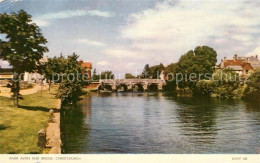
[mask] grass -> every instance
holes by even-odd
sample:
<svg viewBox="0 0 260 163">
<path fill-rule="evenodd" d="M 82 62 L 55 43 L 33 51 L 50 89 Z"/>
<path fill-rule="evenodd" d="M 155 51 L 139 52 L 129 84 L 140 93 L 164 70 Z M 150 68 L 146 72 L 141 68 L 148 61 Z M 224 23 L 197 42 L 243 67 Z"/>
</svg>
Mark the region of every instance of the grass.
<svg viewBox="0 0 260 163">
<path fill-rule="evenodd" d="M 42 153 L 44 149 L 39 147 L 38 147 L 37 143 L 38 139 L 38 131 L 43 128 L 46 129 L 48 122 L 48 112 L 51 108 L 55 108 L 57 101 L 54 94 L 56 90 L 54 87 L 50 93 L 48 91 L 38 92 L 34 94 L 30 95 L 23 96 L 24 100 L 19 100 L 19 108 L 13 108 L 13 102 L 12 98 L 0 97 L 0 153 L 3 154 L 13 153 L 17 154 L 38 153 Z"/>
</svg>

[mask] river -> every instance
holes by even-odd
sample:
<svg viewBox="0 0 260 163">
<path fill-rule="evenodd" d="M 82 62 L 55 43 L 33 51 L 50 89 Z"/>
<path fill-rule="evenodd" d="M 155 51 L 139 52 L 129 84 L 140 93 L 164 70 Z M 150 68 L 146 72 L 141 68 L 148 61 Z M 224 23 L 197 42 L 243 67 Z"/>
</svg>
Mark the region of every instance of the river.
<svg viewBox="0 0 260 163">
<path fill-rule="evenodd" d="M 62 113 L 61 127 L 63 147 L 63 153 L 166 153 L 181 154 L 200 153 L 204 154 L 213 153 L 228 153 L 232 154 L 239 153 L 260 153 L 260 110 L 259 103 L 253 102 L 246 102 L 242 100 L 193 97 L 178 97 L 168 93 L 158 92 L 160 93 L 120 93 L 104 94 L 92 93 L 84 98 L 77 106 L 65 109 Z"/>
</svg>

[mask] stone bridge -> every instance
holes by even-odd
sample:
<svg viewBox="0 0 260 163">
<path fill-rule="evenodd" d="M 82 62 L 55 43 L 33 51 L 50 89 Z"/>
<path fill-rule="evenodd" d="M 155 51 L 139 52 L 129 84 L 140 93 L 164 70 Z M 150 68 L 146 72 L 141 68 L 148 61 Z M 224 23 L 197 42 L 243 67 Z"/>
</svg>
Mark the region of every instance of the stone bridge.
<svg viewBox="0 0 260 163">
<path fill-rule="evenodd" d="M 99 89 L 103 89 L 102 88 L 113 91 L 116 91 L 122 88 L 123 88 L 124 91 L 132 91 L 136 89 L 140 91 L 158 90 L 157 91 L 163 90 L 163 86 L 167 84 L 166 83 L 165 80 L 159 79 L 108 79 L 106 80 L 100 80 L 100 82 Z"/>
</svg>

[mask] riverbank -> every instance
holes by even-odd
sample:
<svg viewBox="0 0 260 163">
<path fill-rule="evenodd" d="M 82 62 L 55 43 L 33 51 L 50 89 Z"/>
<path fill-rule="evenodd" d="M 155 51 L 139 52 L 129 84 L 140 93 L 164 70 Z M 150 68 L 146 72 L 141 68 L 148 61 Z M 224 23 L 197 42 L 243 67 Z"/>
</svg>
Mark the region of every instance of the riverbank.
<svg viewBox="0 0 260 163">
<path fill-rule="evenodd" d="M 33 94 L 23 96 L 24 99 L 19 101 L 20 108 L 13 108 L 13 102 L 12 98 L 0 97 L 0 132 L 1 141 L 0 142 L 0 153 L 15 153 L 19 154 L 24 153 L 22 154 L 33 153 L 42 153 L 44 149 L 37 146 L 38 138 L 37 132 L 38 133 L 40 129 L 46 129 L 48 124 L 49 114 L 50 109 L 56 108 L 58 99 L 55 98 L 55 93 L 58 88 L 52 87 L 50 94 L 48 90 L 44 91 L 39 91 Z"/>
</svg>

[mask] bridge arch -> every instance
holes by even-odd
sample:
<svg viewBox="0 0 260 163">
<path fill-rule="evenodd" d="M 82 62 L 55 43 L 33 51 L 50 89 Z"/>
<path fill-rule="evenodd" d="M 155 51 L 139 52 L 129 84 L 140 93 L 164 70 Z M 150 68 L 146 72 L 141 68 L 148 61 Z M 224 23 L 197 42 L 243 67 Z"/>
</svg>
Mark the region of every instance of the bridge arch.
<svg viewBox="0 0 260 163">
<path fill-rule="evenodd" d="M 149 85 L 148 86 L 148 91 L 152 91 L 153 92 L 158 91 L 158 84 L 154 83 L 153 83 Z"/>
<path fill-rule="evenodd" d="M 112 86 L 107 84 L 102 84 L 98 86 L 98 90 L 108 90 L 112 91 Z"/>
<path fill-rule="evenodd" d="M 136 91 L 142 91 L 143 93 L 144 90 L 143 85 L 140 83 L 135 84 L 133 86 L 133 90 Z"/>
<path fill-rule="evenodd" d="M 122 83 L 122 84 L 117 85 L 116 90 L 117 88 L 117 91 L 123 90 L 125 93 L 128 89 L 127 85 Z"/>
</svg>

